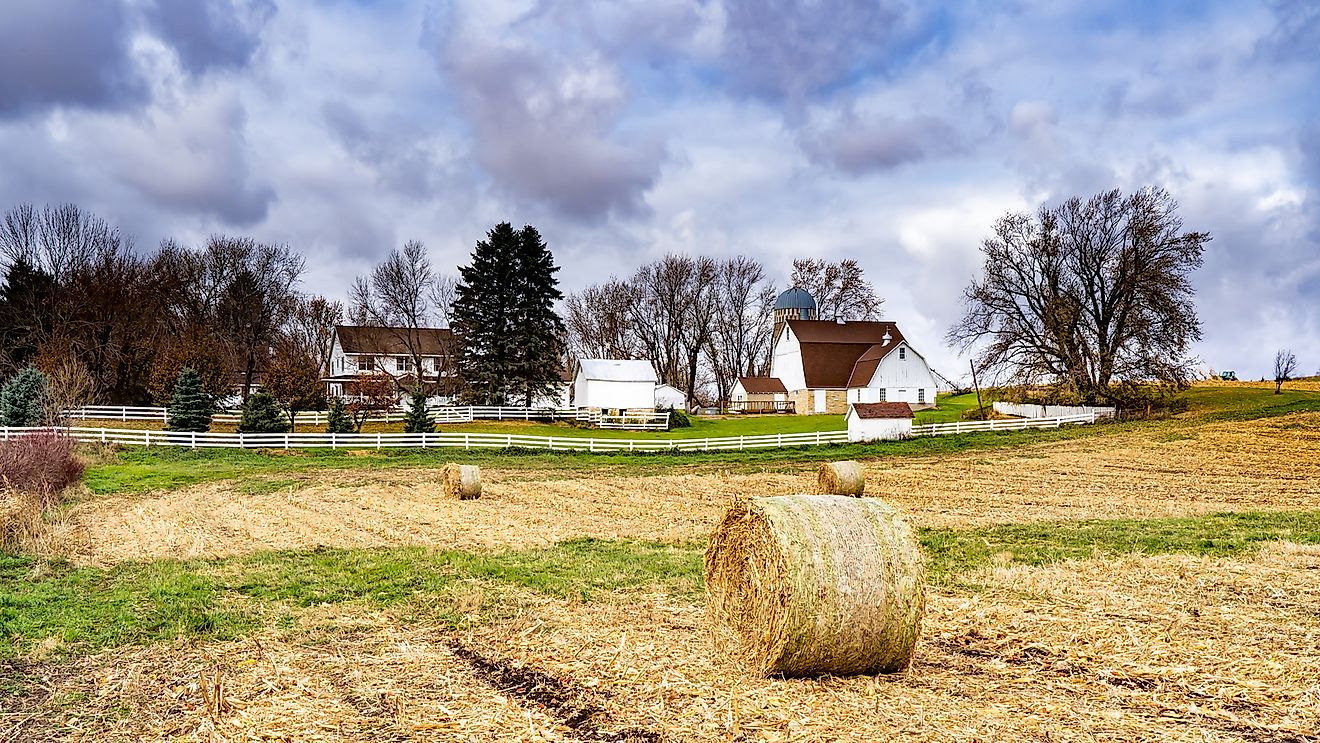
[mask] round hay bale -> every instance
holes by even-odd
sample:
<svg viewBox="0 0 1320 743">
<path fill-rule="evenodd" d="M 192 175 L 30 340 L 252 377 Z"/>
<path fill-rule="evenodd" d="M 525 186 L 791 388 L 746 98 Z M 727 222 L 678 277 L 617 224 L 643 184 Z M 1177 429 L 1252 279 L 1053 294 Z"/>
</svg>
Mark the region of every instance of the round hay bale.
<svg viewBox="0 0 1320 743">
<path fill-rule="evenodd" d="M 863 465 L 855 461 L 841 461 L 829 463 L 822 463 L 818 470 L 817 482 L 820 493 L 825 494 L 859 496 L 863 495 L 865 486 L 865 477 Z"/>
<path fill-rule="evenodd" d="M 464 465 L 449 463 L 443 469 L 444 492 L 446 497 L 462 500 L 476 499 L 481 496 L 482 488 L 479 466 L 473 465 Z"/>
<path fill-rule="evenodd" d="M 901 670 L 909 664 L 918 639 L 925 602 L 925 567 L 916 536 L 897 510 L 880 500 L 831 495 L 791 495 L 738 500 L 713 533 L 703 561 L 708 613 L 717 649 L 762 675 L 796 676 L 866 674 Z"/>
</svg>

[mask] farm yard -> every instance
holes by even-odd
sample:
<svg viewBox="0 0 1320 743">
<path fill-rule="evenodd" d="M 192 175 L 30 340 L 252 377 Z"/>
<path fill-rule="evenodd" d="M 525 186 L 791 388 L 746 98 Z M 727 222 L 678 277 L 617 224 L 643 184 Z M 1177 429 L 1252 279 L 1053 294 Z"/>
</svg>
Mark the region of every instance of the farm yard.
<svg viewBox="0 0 1320 743">
<path fill-rule="evenodd" d="M 1184 740 L 1308 741 L 1320 732 L 1320 392 L 1219 385 L 1192 389 L 1188 412 L 1167 419 L 830 447 L 719 454 L 609 455 L 487 452 L 281 453 L 86 449 L 89 468 L 83 490 L 51 519 L 41 555 L 0 556 L 0 740 L 141 740 Z M 841 457 L 864 461 L 868 493 L 901 508 L 918 531 L 928 566 L 927 613 L 912 668 L 892 675 L 787 680 L 755 678 L 711 651 L 703 608 L 701 562 L 705 541 L 735 496 L 810 492 L 816 463 Z M 439 470 L 449 456 L 482 465 L 485 489 L 478 501 L 450 501 L 440 495 Z"/>
</svg>

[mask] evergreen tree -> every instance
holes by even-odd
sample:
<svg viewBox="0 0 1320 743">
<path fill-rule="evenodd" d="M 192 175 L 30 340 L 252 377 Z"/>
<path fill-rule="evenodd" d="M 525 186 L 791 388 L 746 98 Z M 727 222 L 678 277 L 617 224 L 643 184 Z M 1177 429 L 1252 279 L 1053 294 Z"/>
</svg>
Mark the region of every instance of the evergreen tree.
<svg viewBox="0 0 1320 743">
<path fill-rule="evenodd" d="M 330 402 L 327 420 L 327 433 L 354 433 L 355 427 L 342 398 L 336 397 Z"/>
<path fill-rule="evenodd" d="M 44 422 L 46 405 L 48 396 L 46 376 L 35 368 L 29 366 L 18 372 L 0 391 L 0 424 L 13 427 L 23 427 L 38 426 Z"/>
<path fill-rule="evenodd" d="M 263 390 L 258 390 L 250 396 L 243 406 L 238 429 L 242 433 L 284 433 L 290 430 L 288 419 L 273 397 L 267 392 Z"/>
<path fill-rule="evenodd" d="M 424 394 L 414 392 L 410 397 L 410 405 L 404 419 L 404 433 L 430 433 L 434 431 L 435 423 L 427 408 L 427 400 Z"/>
<path fill-rule="evenodd" d="M 202 388 L 200 375 L 193 368 L 184 368 L 177 379 L 169 406 L 169 417 L 165 430 L 176 431 L 203 432 L 209 431 L 213 409 L 212 401 Z"/>
<path fill-rule="evenodd" d="M 488 232 L 487 239 L 478 242 L 469 266 L 460 267 L 461 281 L 456 288 L 453 329 L 459 341 L 459 371 L 467 386 L 464 397 L 474 403 L 492 405 L 518 404 L 530 406 L 536 398 L 553 390 L 559 381 L 559 370 L 564 350 L 564 324 L 552 308 L 555 301 L 561 298 L 553 257 L 536 229 L 528 225 L 517 232 L 505 221 Z"/>
</svg>

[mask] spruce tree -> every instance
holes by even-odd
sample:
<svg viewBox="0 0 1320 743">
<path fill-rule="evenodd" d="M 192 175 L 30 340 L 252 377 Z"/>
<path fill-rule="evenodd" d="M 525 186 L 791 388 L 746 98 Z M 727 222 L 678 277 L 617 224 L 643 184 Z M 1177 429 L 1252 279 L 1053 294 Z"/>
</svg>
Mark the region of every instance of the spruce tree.
<svg viewBox="0 0 1320 743">
<path fill-rule="evenodd" d="M 203 390 L 199 374 L 193 368 L 184 368 L 177 379 L 169 407 L 166 431 L 205 432 L 209 430 L 213 411 L 212 401 Z"/>
<path fill-rule="evenodd" d="M 347 407 L 342 398 L 336 397 L 330 402 L 327 420 L 327 432 L 336 434 L 343 433 L 353 433 L 355 429 L 353 422 L 348 413 Z"/>
<path fill-rule="evenodd" d="M 44 422 L 46 405 L 48 397 L 46 376 L 35 368 L 29 366 L 18 372 L 0 391 L 0 424 L 13 427 L 24 427 L 39 426 Z"/>
<path fill-rule="evenodd" d="M 471 264 L 460 268 L 461 282 L 457 285 L 453 328 L 459 342 L 458 368 L 468 388 L 463 396 L 470 402 L 489 405 L 530 405 L 537 397 L 552 390 L 559 381 L 559 368 L 564 347 L 564 325 L 553 309 L 553 303 L 563 296 L 557 287 L 557 267 L 539 232 L 529 225 L 517 232 L 505 221 L 488 232 L 487 239 L 478 242 L 471 258 Z"/>
<path fill-rule="evenodd" d="M 290 430 L 289 421 L 273 397 L 267 391 L 259 390 L 250 395 L 243 407 L 238 428 L 239 433 L 285 433 Z"/>
<path fill-rule="evenodd" d="M 410 405 L 404 419 L 404 433 L 433 433 L 435 426 L 435 422 L 427 408 L 427 400 L 424 394 L 414 392 L 410 397 Z"/>
</svg>

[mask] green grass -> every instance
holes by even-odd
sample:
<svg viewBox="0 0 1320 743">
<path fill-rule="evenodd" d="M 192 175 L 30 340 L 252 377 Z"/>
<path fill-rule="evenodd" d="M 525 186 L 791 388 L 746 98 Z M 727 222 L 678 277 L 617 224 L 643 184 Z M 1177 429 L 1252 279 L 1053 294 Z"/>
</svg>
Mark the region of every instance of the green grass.
<svg viewBox="0 0 1320 743">
<path fill-rule="evenodd" d="M 0 658 L 18 656 L 46 638 L 58 638 L 62 652 L 88 652 L 108 647 L 193 637 L 220 640 L 242 636 L 265 624 L 291 621 L 304 608 L 328 604 L 382 608 L 395 607 L 453 626 L 497 615 L 506 609 L 497 597 L 475 618 L 456 609 L 457 596 L 475 586 L 496 594 L 509 589 L 529 590 L 569 600 L 606 601 L 617 592 L 660 591 L 694 602 L 701 592 L 702 544 L 668 544 L 642 541 L 579 539 L 542 549 L 494 552 L 468 552 L 407 547 L 273 552 L 213 560 L 125 563 L 108 569 L 80 568 L 0 555 Z M 959 576 L 993 563 L 1038 565 L 1063 560 L 1132 554 L 1244 555 L 1278 539 L 1320 545 L 1320 512 L 1224 514 L 1169 519 L 1093 521 L 1006 525 L 975 529 L 921 529 L 920 538 L 928 561 L 931 583 L 959 590 L 978 590 Z"/>
<path fill-rule="evenodd" d="M 914 424 L 920 425 L 934 423 L 941 423 L 961 421 L 964 411 L 977 408 L 977 397 L 974 392 L 960 395 L 944 394 L 938 395 L 936 408 L 916 411 L 914 415 Z"/>
</svg>

